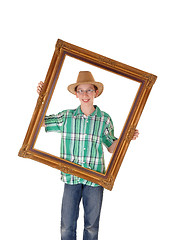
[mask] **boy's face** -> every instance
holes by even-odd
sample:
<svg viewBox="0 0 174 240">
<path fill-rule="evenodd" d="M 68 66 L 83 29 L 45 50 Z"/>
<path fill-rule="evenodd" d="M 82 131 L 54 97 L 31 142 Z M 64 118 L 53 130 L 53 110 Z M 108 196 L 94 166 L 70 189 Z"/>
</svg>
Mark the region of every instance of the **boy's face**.
<svg viewBox="0 0 174 240">
<path fill-rule="evenodd" d="M 92 104 L 93 106 L 94 99 L 98 94 L 98 90 L 95 90 L 95 89 L 94 85 L 90 84 L 80 84 L 77 88 L 76 93 L 76 97 L 79 98 L 80 101 L 82 105 L 90 105 Z"/>
</svg>

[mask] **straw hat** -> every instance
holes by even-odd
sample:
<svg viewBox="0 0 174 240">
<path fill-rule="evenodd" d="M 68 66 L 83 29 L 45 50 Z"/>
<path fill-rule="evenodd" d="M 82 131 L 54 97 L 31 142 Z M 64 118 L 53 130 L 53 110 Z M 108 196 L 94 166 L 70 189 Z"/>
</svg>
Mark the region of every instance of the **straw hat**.
<svg viewBox="0 0 174 240">
<path fill-rule="evenodd" d="M 99 92 L 98 97 L 103 91 L 103 89 L 104 87 L 102 83 L 98 82 L 95 81 L 93 75 L 92 76 L 91 72 L 87 71 L 80 71 L 76 82 L 77 83 L 71 84 L 68 86 L 68 91 L 72 93 L 72 94 L 76 94 L 75 89 L 78 85 L 83 84 L 90 84 L 95 85 L 98 89 Z"/>
</svg>

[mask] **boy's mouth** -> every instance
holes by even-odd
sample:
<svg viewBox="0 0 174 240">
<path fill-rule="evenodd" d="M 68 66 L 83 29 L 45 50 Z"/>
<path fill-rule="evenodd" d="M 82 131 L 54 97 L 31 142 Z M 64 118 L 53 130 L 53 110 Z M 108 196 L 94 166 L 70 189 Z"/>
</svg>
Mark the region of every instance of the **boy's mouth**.
<svg viewBox="0 0 174 240">
<path fill-rule="evenodd" d="M 82 99 L 82 101 L 86 103 L 89 102 L 90 99 Z"/>
</svg>

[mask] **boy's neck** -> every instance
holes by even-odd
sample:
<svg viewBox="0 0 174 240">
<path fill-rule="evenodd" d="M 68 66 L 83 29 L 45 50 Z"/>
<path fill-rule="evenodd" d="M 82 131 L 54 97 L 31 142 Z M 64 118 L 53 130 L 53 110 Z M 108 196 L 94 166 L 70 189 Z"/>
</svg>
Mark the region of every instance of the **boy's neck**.
<svg viewBox="0 0 174 240">
<path fill-rule="evenodd" d="M 95 107 L 93 105 L 89 106 L 87 106 L 81 105 L 81 111 L 87 116 L 91 114 L 95 111 Z"/>
</svg>

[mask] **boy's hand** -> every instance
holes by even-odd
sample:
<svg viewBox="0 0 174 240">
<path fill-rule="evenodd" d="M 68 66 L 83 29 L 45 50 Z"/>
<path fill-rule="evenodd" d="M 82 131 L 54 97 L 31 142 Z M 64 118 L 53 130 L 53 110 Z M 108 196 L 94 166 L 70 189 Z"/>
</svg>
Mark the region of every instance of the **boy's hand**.
<svg viewBox="0 0 174 240">
<path fill-rule="evenodd" d="M 44 84 L 41 80 L 38 84 L 37 88 L 37 92 L 40 96 L 41 90 L 42 92 L 43 84 Z M 45 122 L 43 122 L 42 127 L 43 127 L 47 126 L 45 124 Z"/>
<path fill-rule="evenodd" d="M 133 136 L 132 140 L 136 140 L 136 139 L 139 135 L 139 131 L 136 129 Z"/>
<path fill-rule="evenodd" d="M 38 83 L 37 89 L 37 93 L 40 94 L 42 90 L 43 86 L 44 83 L 41 81 Z"/>
</svg>

